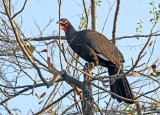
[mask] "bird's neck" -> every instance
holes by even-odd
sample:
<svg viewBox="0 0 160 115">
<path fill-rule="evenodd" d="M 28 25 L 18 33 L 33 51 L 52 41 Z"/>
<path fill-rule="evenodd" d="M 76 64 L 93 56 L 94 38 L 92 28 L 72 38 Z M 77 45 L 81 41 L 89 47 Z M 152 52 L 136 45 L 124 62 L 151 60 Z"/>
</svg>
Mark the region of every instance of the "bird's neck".
<svg viewBox="0 0 160 115">
<path fill-rule="evenodd" d="M 76 32 L 77 32 L 71 24 L 69 24 L 67 28 L 67 31 L 65 32 L 67 40 L 69 40 L 73 39 L 74 35 L 75 37 Z"/>
</svg>

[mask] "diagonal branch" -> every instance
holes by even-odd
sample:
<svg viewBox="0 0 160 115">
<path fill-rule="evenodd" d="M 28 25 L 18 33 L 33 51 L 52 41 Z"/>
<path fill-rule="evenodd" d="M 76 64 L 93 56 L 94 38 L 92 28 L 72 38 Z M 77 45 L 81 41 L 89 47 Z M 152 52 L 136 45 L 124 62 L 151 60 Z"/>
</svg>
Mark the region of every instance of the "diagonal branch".
<svg viewBox="0 0 160 115">
<path fill-rule="evenodd" d="M 73 91 L 76 89 L 72 89 L 67 92 L 62 96 L 50 104 L 48 106 L 44 108 L 40 111 L 34 114 L 35 115 L 39 115 L 51 107 L 58 102 L 64 98 Z"/>
<path fill-rule="evenodd" d="M 14 18 L 23 11 L 27 2 L 27 0 L 25 0 L 25 1 L 21 10 L 14 14 L 11 18 L 12 20 Z"/>
<path fill-rule="evenodd" d="M 88 16 L 86 7 L 85 0 L 82 0 L 84 9 L 87 22 L 86 23 L 86 30 L 88 27 Z"/>
<path fill-rule="evenodd" d="M 38 74 L 42 81 L 48 86 L 48 82 L 44 79 L 41 72 L 39 68 L 36 64 L 31 54 L 30 53 L 30 52 L 26 46 L 24 42 L 19 35 L 17 27 L 14 21 L 11 17 L 10 12 L 9 14 L 9 9 L 7 8 L 9 8 L 6 0 L 3 0 L 3 2 L 5 9 L 6 13 L 8 17 L 13 30 L 17 41 L 23 52 L 26 56 L 29 61 L 30 61 L 37 71 Z"/>
<path fill-rule="evenodd" d="M 28 85 L 24 86 L 12 87 L 1 85 L 0 86 L 5 88 L 12 89 L 18 89 L 25 88 L 19 91 L 15 94 L 13 95 L 8 95 L 11 97 L 4 99 L 6 100 L 1 101 L 0 104 L 1 105 L 9 100 L 18 96 L 25 92 L 26 92 L 34 88 L 42 87 L 43 86 L 47 86 L 43 83 L 39 83 L 41 84 Z M 83 83 L 76 79 L 68 75 L 66 72 L 62 71 L 63 72 L 58 72 L 60 73 L 58 74 L 63 73 L 62 77 L 61 75 L 62 79 L 58 79 L 58 80 L 53 83 L 58 82 L 59 82 L 63 80 L 67 82 L 68 84 L 73 86 L 76 87 L 80 88 L 82 91 L 84 88 Z M 1 88 L 0 87 L 0 91 L 3 92 Z M 54 83 L 50 84 L 50 85 L 54 85 L 52 84 Z"/>
</svg>

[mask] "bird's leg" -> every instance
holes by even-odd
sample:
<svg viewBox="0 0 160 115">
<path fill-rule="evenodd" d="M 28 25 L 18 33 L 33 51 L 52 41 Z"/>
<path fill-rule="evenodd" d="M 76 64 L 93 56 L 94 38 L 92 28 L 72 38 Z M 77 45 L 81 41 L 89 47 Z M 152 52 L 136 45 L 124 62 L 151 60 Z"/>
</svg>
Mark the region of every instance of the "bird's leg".
<svg viewBox="0 0 160 115">
<path fill-rule="evenodd" d="M 99 65 L 99 61 L 97 56 L 95 52 L 91 50 L 92 52 L 91 51 L 90 56 L 92 56 L 92 61 L 87 63 L 85 63 L 85 68 L 86 70 L 83 70 L 89 73 L 90 74 L 94 68 L 95 67 Z M 87 68 L 88 69 L 86 69 L 86 68 Z"/>
</svg>

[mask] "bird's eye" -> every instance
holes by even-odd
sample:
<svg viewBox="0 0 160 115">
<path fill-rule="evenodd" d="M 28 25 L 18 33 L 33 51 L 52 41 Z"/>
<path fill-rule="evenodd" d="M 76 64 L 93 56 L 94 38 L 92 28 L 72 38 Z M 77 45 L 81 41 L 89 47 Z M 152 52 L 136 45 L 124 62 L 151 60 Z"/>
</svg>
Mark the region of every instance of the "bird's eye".
<svg viewBox="0 0 160 115">
<path fill-rule="evenodd" d="M 67 20 L 64 19 L 63 22 L 66 23 L 67 23 Z"/>
</svg>

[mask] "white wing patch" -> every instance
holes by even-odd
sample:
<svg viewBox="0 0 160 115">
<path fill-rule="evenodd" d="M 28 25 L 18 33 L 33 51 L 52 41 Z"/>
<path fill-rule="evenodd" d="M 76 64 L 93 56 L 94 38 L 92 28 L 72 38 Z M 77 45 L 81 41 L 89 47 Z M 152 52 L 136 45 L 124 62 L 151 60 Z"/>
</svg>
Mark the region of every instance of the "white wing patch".
<svg viewBox="0 0 160 115">
<path fill-rule="evenodd" d="M 98 54 L 96 55 L 103 59 L 107 61 L 109 61 L 105 56 L 101 54 Z"/>
</svg>

